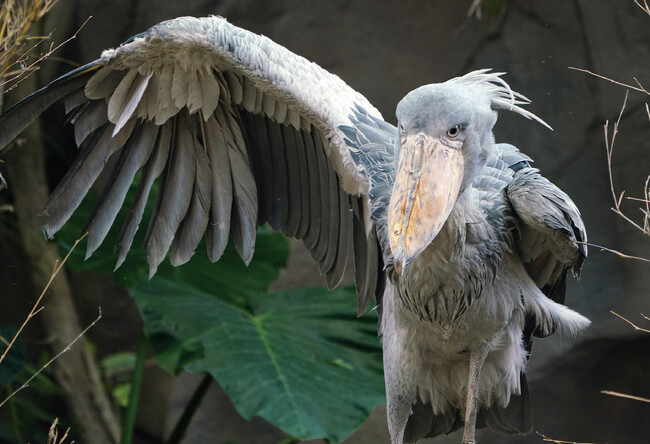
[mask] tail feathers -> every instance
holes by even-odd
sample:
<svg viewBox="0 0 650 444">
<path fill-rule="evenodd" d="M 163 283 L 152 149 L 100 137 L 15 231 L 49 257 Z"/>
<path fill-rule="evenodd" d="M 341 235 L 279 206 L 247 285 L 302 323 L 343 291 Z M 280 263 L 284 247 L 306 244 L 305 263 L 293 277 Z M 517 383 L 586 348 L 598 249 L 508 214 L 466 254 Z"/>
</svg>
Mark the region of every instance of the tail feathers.
<svg viewBox="0 0 650 444">
<path fill-rule="evenodd" d="M 423 403 L 419 398 L 412 408 L 412 413 L 406 425 L 403 437 L 403 443 L 413 443 L 420 439 L 425 438 L 434 437 L 441 434 L 449 434 L 462 427 L 464 423 L 458 409 L 453 409 L 442 414 L 434 415 L 430 403 Z"/>
<path fill-rule="evenodd" d="M 509 403 L 505 407 L 495 404 L 479 412 L 477 420 L 477 428 L 483 428 L 487 427 L 498 433 L 509 435 L 529 434 L 533 428 L 533 417 L 529 391 L 526 378 L 524 373 L 520 373 L 520 380 L 521 394 L 511 396 Z M 417 402 L 413 405 L 411 415 L 408 420 L 403 437 L 403 443 L 413 443 L 420 439 L 434 437 L 441 434 L 449 434 L 463 427 L 464 423 L 461 413 L 458 409 L 453 408 L 442 414 L 434 414 L 430 404 L 422 402 L 418 396 Z"/>
<path fill-rule="evenodd" d="M 66 96 L 84 87 L 86 82 L 92 74 L 92 72 L 100 66 L 101 61 L 98 60 L 75 70 L 55 80 L 45 87 L 33 93 L 12 107 L 0 117 L 0 126 L 3 130 L 0 134 L 0 151 L 4 148 L 17 136 L 37 117 L 54 103 Z"/>
<path fill-rule="evenodd" d="M 533 418 L 529 392 L 526 380 L 524 373 L 520 373 L 520 378 L 521 394 L 512 396 L 508 405 L 504 407 L 494 404 L 479 414 L 479 423 L 484 422 L 485 426 L 496 432 L 508 435 L 528 434 L 532 431 L 533 425 Z"/>
<path fill-rule="evenodd" d="M 562 333 L 568 335 L 575 336 L 591 324 L 590 320 L 578 313 L 561 304 L 555 302 L 541 293 L 541 291 L 536 291 L 524 296 L 524 305 L 535 318 L 535 334 L 542 337 L 550 335 L 557 329 Z"/>
</svg>

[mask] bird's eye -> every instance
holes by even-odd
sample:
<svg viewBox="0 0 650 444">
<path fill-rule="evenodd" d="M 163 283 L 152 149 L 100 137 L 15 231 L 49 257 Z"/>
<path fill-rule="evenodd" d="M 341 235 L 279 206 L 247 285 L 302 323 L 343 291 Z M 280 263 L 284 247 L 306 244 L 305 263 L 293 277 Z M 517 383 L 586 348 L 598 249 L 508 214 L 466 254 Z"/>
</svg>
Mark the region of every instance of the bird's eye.
<svg viewBox="0 0 650 444">
<path fill-rule="evenodd" d="M 460 135 L 462 128 L 463 127 L 459 124 L 451 128 L 447 131 L 446 136 L 450 139 L 455 139 Z"/>
</svg>

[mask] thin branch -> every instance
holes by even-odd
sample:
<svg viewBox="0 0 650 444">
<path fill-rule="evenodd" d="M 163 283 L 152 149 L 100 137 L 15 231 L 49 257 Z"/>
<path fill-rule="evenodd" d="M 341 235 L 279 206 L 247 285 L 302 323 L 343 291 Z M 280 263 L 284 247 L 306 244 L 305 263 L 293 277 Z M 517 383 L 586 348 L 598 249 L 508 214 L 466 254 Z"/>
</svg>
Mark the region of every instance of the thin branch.
<svg viewBox="0 0 650 444">
<path fill-rule="evenodd" d="M 541 437 L 542 437 L 543 441 L 548 442 L 550 442 L 558 444 L 608 444 L 606 443 L 599 443 L 585 442 L 571 441 L 559 440 L 547 437 L 539 432 L 534 432 Z"/>
<path fill-rule="evenodd" d="M 606 251 L 615 254 L 620 257 L 626 259 L 631 259 L 638 260 L 646 262 L 650 262 L 650 259 L 642 257 L 629 255 L 623 253 L 617 250 L 611 249 L 606 247 L 591 243 L 578 241 L 574 241 L 574 243 L 588 246 L 599 249 L 602 251 Z"/>
<path fill-rule="evenodd" d="M 635 331 L 640 331 L 648 333 L 650 333 L 650 330 L 639 327 L 635 324 L 621 315 L 615 312 L 610 310 L 610 314 L 611 313 L 623 320 L 633 327 Z M 642 315 L 644 318 L 648 319 L 646 316 Z"/>
<path fill-rule="evenodd" d="M 617 392 L 605 390 L 602 390 L 601 393 L 608 395 L 619 397 L 650 403 L 650 399 L 645 398 L 637 396 L 625 394 Z"/>
<path fill-rule="evenodd" d="M 102 316 L 100 306 L 98 317 L 90 324 L 78 335 L 62 350 L 58 353 L 46 363 L 36 372 L 20 387 L 9 395 L 5 400 L 0 403 L 0 409 L 8 401 L 14 396 L 22 390 L 28 387 L 30 382 L 40 374 L 44 370 L 72 347 L 79 339 L 85 335 L 87 331 L 91 328 L 100 320 Z"/>
<path fill-rule="evenodd" d="M 70 430 L 69 426 L 65 431 L 64 435 L 59 438 L 59 432 L 57 428 L 58 418 L 55 418 L 49 430 L 48 437 L 48 444 L 61 444 L 65 441 L 68 436 Z M 70 444 L 74 444 L 76 442 L 72 440 Z"/>
<path fill-rule="evenodd" d="M 45 287 L 25 320 L 13 338 L 0 358 L 0 364 L 2 363 L 11 348 L 24 328 L 30 320 L 44 308 L 43 306 L 39 306 L 46 292 L 49 288 L 54 279 L 68 259 L 72 252 L 82 240 L 86 237 L 87 233 L 77 239 L 65 257 L 59 264 L 58 260 L 54 265 L 54 269 Z"/>
<path fill-rule="evenodd" d="M 32 74 L 37 69 L 36 66 L 64 45 L 76 38 L 79 33 L 92 17 L 93 16 L 89 16 L 77 30 L 73 35 L 55 47 L 51 44 L 49 50 L 44 54 L 25 68 L 20 74 L 11 78 L 0 84 L 0 87 L 4 87 L 11 82 L 15 82 L 5 90 L 8 92 L 13 89 Z"/>
<path fill-rule="evenodd" d="M 611 139 L 609 136 L 609 120 L 605 121 L 604 128 L 605 144 L 607 157 L 608 171 L 610 185 L 610 189 L 615 206 L 611 210 L 645 234 L 650 236 L 650 205 L 647 201 L 650 196 L 650 175 L 644 184 L 644 191 L 645 199 L 641 199 L 646 203 L 646 209 L 641 211 L 644 215 L 642 226 L 623 213 L 620 206 L 625 193 L 624 190 L 617 196 L 614 185 L 612 161 L 614 145 L 618 132 L 621 119 L 627 103 L 629 92 L 626 92 L 625 98 L 617 119 L 614 125 Z M 649 117 L 650 119 L 650 109 L 648 109 Z"/>
<path fill-rule="evenodd" d="M 647 0 L 644 0 L 644 5 L 641 5 L 639 1 L 637 0 L 635 0 L 635 4 L 638 6 L 645 12 L 649 15 L 650 15 L 650 7 L 647 2 Z"/>
<path fill-rule="evenodd" d="M 610 78 L 590 71 L 582 68 L 572 67 L 568 67 L 569 69 L 586 73 L 596 77 L 610 82 L 620 86 L 650 95 L 650 91 L 648 91 L 635 77 L 634 79 L 638 86 L 635 86 L 617 81 Z"/>
</svg>

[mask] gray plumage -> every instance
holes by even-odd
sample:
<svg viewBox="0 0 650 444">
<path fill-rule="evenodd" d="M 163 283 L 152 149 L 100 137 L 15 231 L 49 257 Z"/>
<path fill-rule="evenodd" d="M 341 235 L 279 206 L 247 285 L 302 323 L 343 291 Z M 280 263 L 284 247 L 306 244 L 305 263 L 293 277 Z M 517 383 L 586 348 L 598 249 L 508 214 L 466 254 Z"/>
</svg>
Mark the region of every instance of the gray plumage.
<svg viewBox="0 0 650 444">
<path fill-rule="evenodd" d="M 223 253 L 226 247 L 230 230 L 230 222 L 233 197 L 231 172 L 226 143 L 223 130 L 212 115 L 204 125 L 203 139 L 206 147 L 212 176 L 211 209 L 210 221 L 207 228 L 206 237 L 208 256 L 211 261 L 217 261 Z"/>
<path fill-rule="evenodd" d="M 248 264 L 253 254 L 257 224 L 266 224 L 304 242 L 331 288 L 339 285 L 347 268 L 354 267 L 360 316 L 375 298 L 383 344 L 389 430 L 395 444 L 465 428 L 463 443 L 473 442 L 475 427 L 486 426 L 505 434 L 528 433 L 533 426 L 524 371 L 533 336 L 546 336 L 558 330 L 574 334 L 588 325 L 587 319 L 563 306 L 567 271 L 578 274 L 586 253 L 586 235 L 580 214 L 570 198 L 531 167 L 531 159 L 511 145 L 494 143 L 492 131 L 499 108 L 548 125 L 523 107 L 529 100 L 510 89 L 499 73 L 480 70 L 443 83 L 424 86 L 408 94 L 397 107 L 398 127 L 392 125 L 363 97 L 337 77 L 263 37 L 237 28 L 218 17 L 181 18 L 161 23 L 29 96 L 0 117 L 0 148 L 5 146 L 42 111 L 63 98 L 81 151 L 43 210 L 45 232 L 51 237 L 72 214 L 111 157 L 117 151 L 113 174 L 88 221 L 89 255 L 102 242 L 124 200 L 128 185 L 141 173 L 135 197 L 118 239 L 117 267 L 124 261 L 140 224 L 153 183 L 158 179 L 158 195 L 144 242 L 152 275 L 168 253 L 174 266 L 188 261 L 204 234 L 210 261 L 221 258 L 230 233 L 240 257 Z"/>
</svg>

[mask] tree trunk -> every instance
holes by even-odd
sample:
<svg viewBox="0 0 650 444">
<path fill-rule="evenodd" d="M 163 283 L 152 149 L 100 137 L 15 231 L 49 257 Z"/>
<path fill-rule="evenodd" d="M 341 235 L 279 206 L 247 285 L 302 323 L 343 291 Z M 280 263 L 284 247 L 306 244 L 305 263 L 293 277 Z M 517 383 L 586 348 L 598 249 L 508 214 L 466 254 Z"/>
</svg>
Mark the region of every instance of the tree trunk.
<svg viewBox="0 0 650 444">
<path fill-rule="evenodd" d="M 29 260 L 29 267 L 33 289 L 43 289 L 51 276 L 56 261 L 60 260 L 56 243 L 44 241 L 38 215 L 49 193 L 46 185 L 42 143 L 38 123 L 37 121 L 23 133 L 24 145 L 14 149 L 7 161 L 7 181 L 14 198 L 14 204 L 21 243 Z M 82 339 L 53 364 L 56 380 L 63 390 L 67 404 L 74 416 L 75 420 L 85 431 L 85 441 L 96 443 L 116 443 L 120 433 L 118 424 L 105 391 L 102 386 L 99 370 Z M 69 282 L 65 273 L 60 273 L 53 282 L 43 300 L 44 309 L 37 315 L 47 336 L 53 338 L 51 344 L 52 354 L 56 354 L 70 344 L 82 331 L 72 298 Z"/>
</svg>

